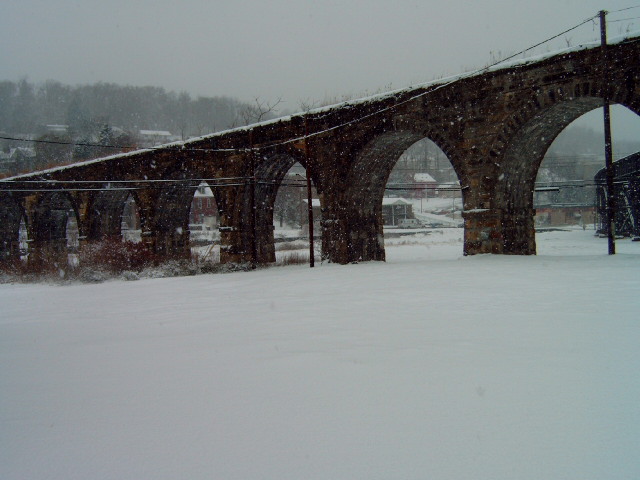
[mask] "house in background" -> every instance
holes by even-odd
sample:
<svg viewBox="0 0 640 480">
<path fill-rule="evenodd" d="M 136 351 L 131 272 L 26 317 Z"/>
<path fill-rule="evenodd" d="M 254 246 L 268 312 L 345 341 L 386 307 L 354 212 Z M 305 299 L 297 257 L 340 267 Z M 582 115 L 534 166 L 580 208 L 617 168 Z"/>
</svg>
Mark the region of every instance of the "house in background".
<svg viewBox="0 0 640 480">
<path fill-rule="evenodd" d="M 49 124 L 44 127 L 46 133 L 56 134 L 61 135 L 65 135 L 69 133 L 69 127 L 68 125 L 58 124 Z"/>
<path fill-rule="evenodd" d="M 35 151 L 33 148 L 23 147 L 15 147 L 17 148 L 12 148 L 7 152 L 0 152 L 0 174 L 7 176 L 15 175 L 19 173 L 36 170 L 37 166 L 37 160 Z"/>
<path fill-rule="evenodd" d="M 442 183 L 438 185 L 435 191 L 435 196 L 441 198 L 461 198 L 461 192 L 460 181 L 450 182 Z"/>
<path fill-rule="evenodd" d="M 413 204 L 407 200 L 403 198 L 383 197 L 382 204 L 382 213 L 384 226 L 398 226 L 402 220 L 413 219 L 415 218 L 413 211 Z M 321 218 L 320 199 L 312 199 L 312 203 L 314 220 L 314 226 Z M 305 198 L 301 203 L 303 207 L 302 211 L 306 212 L 307 201 Z M 303 231 L 308 222 L 306 219 L 303 222 Z"/>
<path fill-rule="evenodd" d="M 139 146 L 141 148 L 148 148 L 180 140 L 180 136 L 172 135 L 169 131 L 151 130 L 140 130 L 138 134 Z"/>
<path fill-rule="evenodd" d="M 197 188 L 191 205 L 189 225 L 201 225 L 208 230 L 215 230 L 218 226 L 219 222 L 217 205 L 212 190 L 206 183 L 202 183 Z"/>
<path fill-rule="evenodd" d="M 413 177 L 414 187 L 414 198 L 425 198 L 434 197 L 436 188 L 438 185 L 437 181 L 428 173 L 415 173 Z"/>
<path fill-rule="evenodd" d="M 576 205 L 571 205 L 563 204 L 561 205 L 548 205 L 536 207 L 535 220 L 536 227 L 555 226 L 581 225 L 584 227 L 589 224 L 594 224 L 596 217 L 596 210 L 594 206 Z"/>
<path fill-rule="evenodd" d="M 397 226 L 404 220 L 415 218 L 413 212 L 413 207 L 412 203 L 403 198 L 399 198 L 383 197 L 382 204 L 382 208 L 383 224 L 386 226 Z"/>
</svg>

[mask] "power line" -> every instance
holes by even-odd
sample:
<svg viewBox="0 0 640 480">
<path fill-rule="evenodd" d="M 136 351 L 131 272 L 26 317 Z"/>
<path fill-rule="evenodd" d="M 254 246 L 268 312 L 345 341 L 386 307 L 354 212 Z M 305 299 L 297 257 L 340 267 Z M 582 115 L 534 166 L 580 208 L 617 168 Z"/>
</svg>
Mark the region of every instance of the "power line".
<svg viewBox="0 0 640 480">
<path fill-rule="evenodd" d="M 173 147 L 181 151 L 206 151 L 229 152 L 235 152 L 248 151 L 250 148 L 236 149 L 213 149 L 191 148 L 184 148 L 184 144 L 167 144 L 149 147 L 141 148 L 135 145 L 123 146 L 104 144 L 86 143 L 80 142 L 32 139 L 19 138 L 15 137 L 0 136 L 0 139 L 23 142 L 60 145 L 80 146 L 105 149 L 115 149 L 123 151 L 122 153 L 140 153 L 145 151 L 158 150 L 164 150 Z"/>
<path fill-rule="evenodd" d="M 131 146 L 120 146 L 105 144 L 98 144 L 78 142 L 36 139 L 30 139 L 18 138 L 12 137 L 0 136 L 0 139 L 15 141 L 49 144 L 64 145 L 85 146 L 89 147 L 102 148 L 107 148 L 124 149 L 131 148 L 133 149 L 137 147 Z"/>
<path fill-rule="evenodd" d="M 39 187 L 34 186 L 30 188 L 21 186 L 8 191 L 21 193 L 36 192 L 89 192 L 93 191 L 106 192 L 133 191 L 144 189 L 163 189 L 155 185 L 134 185 L 145 182 L 130 181 L 128 185 L 118 185 L 107 187 L 98 187 L 99 181 L 92 181 L 76 182 L 89 185 L 62 185 L 67 182 L 60 182 L 59 188 L 55 188 L 55 182 L 42 181 L 43 186 Z M 462 191 L 461 186 L 445 182 L 437 185 L 432 185 L 392 182 L 385 185 L 384 190 L 395 191 L 422 191 L 427 190 L 450 191 Z M 536 181 L 535 185 L 542 187 L 577 188 L 604 185 L 604 182 L 593 180 L 561 180 L 557 181 Z M 277 184 L 274 180 L 262 179 L 256 179 L 256 185 L 298 188 L 306 188 L 306 183 L 284 182 Z M 234 182 L 210 184 L 206 185 L 211 189 L 240 186 L 246 187 L 251 185 L 250 177 Z M 200 185 L 177 183 L 170 186 L 170 191 L 183 190 L 191 190 L 195 192 Z M 23 183 L 38 184 L 37 180 Z M 628 184 L 628 181 L 623 180 L 616 183 Z M 111 182 L 116 184 L 126 182 Z"/>
<path fill-rule="evenodd" d="M 87 183 L 92 184 L 100 183 L 109 184 L 134 183 L 155 183 L 200 182 L 216 182 L 230 180 L 247 180 L 253 177 L 245 176 L 240 176 L 238 177 L 201 178 L 164 179 L 145 179 L 123 180 L 104 179 L 94 180 L 53 180 L 49 179 L 33 180 L 22 180 L 0 179 L 0 181 L 8 184 L 15 183 L 40 183 L 63 184 Z"/>
<path fill-rule="evenodd" d="M 633 6 L 619 9 L 607 12 L 608 13 L 616 13 L 629 10 L 634 9 L 640 8 L 640 5 L 635 5 L 637 6 Z"/>
<path fill-rule="evenodd" d="M 47 188 L 36 189 L 32 188 L 31 189 L 25 188 L 12 189 L 11 192 L 27 193 L 40 192 L 56 192 L 60 193 L 71 192 L 87 192 L 94 191 L 105 192 L 132 191 L 153 189 L 158 187 L 120 187 L 108 189 L 100 188 L 78 187 L 76 188 L 67 188 L 63 189 Z M 248 183 L 238 183 L 236 184 L 222 184 L 210 187 L 212 188 L 236 186 L 246 186 Z M 174 189 L 182 189 L 186 190 L 190 187 L 174 187 Z"/>
<path fill-rule="evenodd" d="M 640 19 L 640 17 L 630 17 L 628 18 L 612 20 L 608 20 L 608 23 L 617 23 L 631 20 L 635 20 Z"/>
<path fill-rule="evenodd" d="M 195 192 L 203 182 L 209 182 L 206 186 L 212 189 L 228 187 L 242 186 L 246 187 L 251 185 L 251 177 L 228 177 L 226 183 L 220 182 L 218 178 L 216 184 L 209 179 L 135 180 L 110 182 L 106 181 L 70 181 L 66 182 L 45 180 L 39 181 L 26 181 L 16 182 L 21 188 L 10 189 L 10 191 L 23 193 L 36 192 L 89 192 L 93 191 L 106 192 L 133 191 L 144 189 L 163 189 L 154 183 L 173 183 L 169 187 L 170 191 L 183 190 L 191 190 Z M 423 185 L 408 183 L 391 182 L 386 185 L 384 190 L 395 191 L 422 191 L 427 190 L 450 191 L 462 191 L 461 186 L 447 183 L 436 185 Z M 535 181 L 536 188 L 578 188 L 603 186 L 605 181 L 591 180 L 565 180 L 555 181 Z M 301 182 L 283 182 L 279 184 L 270 179 L 256 178 L 256 184 L 261 185 L 283 187 L 306 188 L 306 184 Z M 616 184 L 628 185 L 630 181 L 622 179 L 616 181 Z M 35 184 L 32 188 L 22 187 L 22 183 L 29 184 Z M 95 186 L 105 182 L 108 186 Z M 631 175 L 626 173 L 625 178 Z M 36 187 L 37 183 L 43 186 Z"/>
</svg>

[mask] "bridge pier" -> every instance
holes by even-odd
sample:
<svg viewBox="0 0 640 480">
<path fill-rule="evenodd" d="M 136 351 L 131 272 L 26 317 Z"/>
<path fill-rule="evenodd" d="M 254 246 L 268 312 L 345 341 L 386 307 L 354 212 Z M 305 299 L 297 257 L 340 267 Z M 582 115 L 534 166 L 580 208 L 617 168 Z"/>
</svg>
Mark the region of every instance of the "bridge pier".
<svg viewBox="0 0 640 480">
<path fill-rule="evenodd" d="M 0 198 L 0 260 L 13 260 L 19 257 L 20 250 L 19 245 L 19 233 L 20 221 L 22 213 L 18 204 L 10 195 L 3 195 Z"/>
<path fill-rule="evenodd" d="M 471 255 L 491 253 L 496 254 L 502 253 L 503 248 L 503 239 L 501 231 L 501 218 L 500 211 L 496 209 L 474 209 L 464 211 L 462 215 L 464 220 L 464 255 Z"/>
<path fill-rule="evenodd" d="M 348 245 L 347 238 L 346 229 L 344 220 L 338 218 L 332 217 L 327 213 L 323 213 L 323 218 L 321 222 L 322 255 L 322 259 L 332 263 L 344 264 L 349 263 L 348 259 L 349 257 L 347 245 Z"/>
<path fill-rule="evenodd" d="M 153 243 L 154 245 L 154 252 L 158 255 L 169 258 L 190 258 L 189 230 L 180 227 L 173 231 L 157 231 L 152 234 L 155 238 Z"/>
<path fill-rule="evenodd" d="M 272 263 L 276 261 L 273 227 L 267 226 L 256 230 L 255 243 L 255 258 L 254 260 L 253 232 L 244 232 L 232 227 L 225 227 L 223 225 L 220 229 L 221 236 L 220 259 L 220 263 L 230 263 L 241 264 L 252 263 L 261 264 Z"/>
<path fill-rule="evenodd" d="M 360 215 L 361 212 L 356 212 L 357 217 L 352 216 L 348 224 L 348 243 L 349 261 L 385 261 L 384 236 L 382 222 L 375 214 L 364 215 Z"/>
<path fill-rule="evenodd" d="M 63 238 L 39 239 L 35 238 L 29 245 L 29 251 L 28 262 L 31 268 L 37 271 L 42 270 L 46 270 L 51 268 L 66 269 L 68 265 L 68 253 L 66 236 Z"/>
<path fill-rule="evenodd" d="M 345 209 L 328 209 L 323 213 L 322 230 L 322 239 L 323 259 L 327 259 L 329 262 L 343 264 L 366 261 L 385 261 L 385 255 L 381 213 L 367 212 L 360 211 L 356 208 L 349 212 Z"/>
<path fill-rule="evenodd" d="M 17 232 L 4 228 L 0 228 L 0 261 L 12 261 L 20 258 L 20 244 Z"/>
<path fill-rule="evenodd" d="M 532 255 L 536 253 L 534 220 L 535 212 L 534 208 L 507 211 L 499 208 L 491 209 L 477 209 L 467 210 L 463 212 L 465 230 L 464 235 L 464 255 L 470 255 L 491 253 L 496 254 Z"/>
<path fill-rule="evenodd" d="M 244 264 L 248 263 L 263 264 L 272 263 L 276 261 L 274 234 L 274 227 L 272 223 L 272 216 L 265 217 L 256 215 L 257 226 L 253 227 L 251 219 L 246 217 L 251 215 L 250 210 L 246 205 L 238 205 L 239 213 L 229 218 L 221 215 L 220 238 L 220 263 L 227 263 Z"/>
<path fill-rule="evenodd" d="M 11 261 L 20 258 L 20 253 L 19 242 L 16 240 L 10 240 L 8 235 L 5 237 L 3 232 L 0 232 L 0 235 L 4 236 L 1 238 L 8 238 L 0 242 L 0 261 L 5 260 Z"/>
<path fill-rule="evenodd" d="M 48 259 L 58 264 L 67 264 L 67 223 L 73 208 L 69 195 L 55 193 L 36 194 L 26 200 L 25 210 L 28 220 L 31 241 L 29 245 L 29 263 L 46 263 Z"/>
<path fill-rule="evenodd" d="M 239 264 L 252 262 L 251 251 L 246 249 L 243 243 L 243 234 L 237 227 L 231 226 L 220 226 L 219 229 L 221 238 L 220 241 L 220 259 L 221 263 L 235 263 Z"/>
<path fill-rule="evenodd" d="M 274 226 L 272 225 L 259 225 L 256 230 L 256 263 L 263 264 L 276 262 L 274 231 Z"/>
<path fill-rule="evenodd" d="M 502 211 L 501 222 L 503 241 L 503 254 L 528 255 L 536 255 L 535 232 L 535 208 L 524 208 L 522 209 L 512 209 L 508 212 Z"/>
</svg>

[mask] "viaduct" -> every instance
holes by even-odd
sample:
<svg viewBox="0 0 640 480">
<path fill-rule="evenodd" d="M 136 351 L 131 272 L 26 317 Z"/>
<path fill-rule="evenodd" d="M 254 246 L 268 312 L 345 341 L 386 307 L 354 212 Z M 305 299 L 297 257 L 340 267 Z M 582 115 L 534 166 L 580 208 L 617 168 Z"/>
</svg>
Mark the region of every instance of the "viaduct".
<svg viewBox="0 0 640 480">
<path fill-rule="evenodd" d="M 167 257 L 189 255 L 188 211 L 197 185 L 204 178 L 212 187 L 221 215 L 221 262 L 274 262 L 273 206 L 277 190 L 290 166 L 300 161 L 317 189 L 322 209 L 322 258 L 340 264 L 385 259 L 381 204 L 387 178 L 400 155 L 415 142 L 428 137 L 446 153 L 461 183 L 464 206 L 464 254 L 536 254 L 533 197 L 535 177 L 547 148 L 565 127 L 584 113 L 602 106 L 604 97 L 640 115 L 640 37 L 633 37 L 607 46 L 606 55 L 600 47 L 574 49 L 534 61 L 525 61 L 453 79 L 342 104 L 151 149 L 130 152 L 38 172 L 0 181 L 0 258 L 17 257 L 20 220 L 25 218 L 33 257 L 46 248 L 63 252 L 66 247 L 65 231 L 68 212 L 75 213 L 83 243 L 120 235 L 121 214 L 127 197 L 132 194 L 140 213 L 143 242 L 150 251 Z"/>
</svg>

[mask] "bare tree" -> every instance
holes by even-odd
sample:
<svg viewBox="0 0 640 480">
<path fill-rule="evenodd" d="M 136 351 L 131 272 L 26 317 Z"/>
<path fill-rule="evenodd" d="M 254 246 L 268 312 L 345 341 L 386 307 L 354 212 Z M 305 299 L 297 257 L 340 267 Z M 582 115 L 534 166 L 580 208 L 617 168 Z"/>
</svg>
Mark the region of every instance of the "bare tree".
<svg viewBox="0 0 640 480">
<path fill-rule="evenodd" d="M 275 115 L 275 109 L 282 101 L 281 97 L 272 102 L 269 102 L 256 97 L 253 104 L 250 104 L 242 107 L 238 112 L 238 116 L 234 121 L 232 127 L 238 126 L 238 122 L 242 125 L 247 125 L 260 122 L 269 118 L 273 118 Z"/>
<path fill-rule="evenodd" d="M 308 99 L 300 100 L 299 104 L 299 108 L 301 112 L 308 112 L 320 106 L 319 102 L 311 99 L 307 98 Z"/>
</svg>

